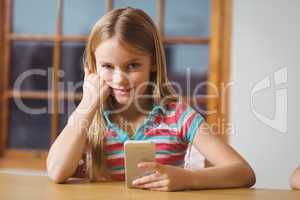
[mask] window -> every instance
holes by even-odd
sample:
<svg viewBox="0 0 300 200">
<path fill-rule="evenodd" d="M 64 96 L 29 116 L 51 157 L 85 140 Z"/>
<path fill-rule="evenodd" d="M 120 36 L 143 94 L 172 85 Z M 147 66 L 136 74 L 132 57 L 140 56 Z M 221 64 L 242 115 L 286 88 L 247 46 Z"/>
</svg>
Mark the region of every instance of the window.
<svg viewBox="0 0 300 200">
<path fill-rule="evenodd" d="M 186 96 L 196 89 L 197 98 L 187 100 L 204 114 L 208 110 L 215 110 L 214 113 L 206 116 L 210 123 L 216 123 L 221 118 L 227 121 L 227 103 L 220 100 L 227 100 L 227 92 L 224 97 L 203 98 L 203 95 L 208 94 L 216 95 L 220 90 L 222 82 L 228 81 L 229 73 L 228 67 L 229 59 L 230 13 L 230 0 L 138 0 L 92 0 L 88 1 L 80 0 L 43 0 L 39 1 L 33 0 L 6 0 L 0 2 L 0 7 L 2 16 L 0 20 L 5 25 L 0 27 L 0 62 L 4 69 L 0 74 L 1 86 L 1 134 L 0 153 L 14 149 L 32 149 L 38 151 L 46 151 L 64 126 L 68 116 L 81 99 L 81 85 L 83 80 L 82 63 L 83 52 L 88 35 L 95 22 L 104 14 L 114 8 L 129 6 L 142 9 L 148 13 L 155 22 L 163 39 L 167 59 L 169 80 L 180 82 Z M 26 114 L 23 110 L 25 106 L 39 112 L 35 114 Z M 198 84 L 209 80 L 215 87 L 205 84 Z M 69 92 L 68 87 L 76 88 L 75 92 Z M 24 104 L 22 109 L 18 104 L 19 99 Z M 75 83 L 70 86 L 68 82 Z M 191 78 L 189 83 L 187 76 Z"/>
</svg>

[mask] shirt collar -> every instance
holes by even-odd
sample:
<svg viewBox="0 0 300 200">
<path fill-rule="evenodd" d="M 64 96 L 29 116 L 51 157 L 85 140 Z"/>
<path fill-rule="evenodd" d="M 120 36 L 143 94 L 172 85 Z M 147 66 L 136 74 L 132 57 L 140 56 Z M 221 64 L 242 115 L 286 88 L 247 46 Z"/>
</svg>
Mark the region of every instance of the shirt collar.
<svg viewBox="0 0 300 200">
<path fill-rule="evenodd" d="M 149 120 L 153 120 L 155 115 L 160 112 L 164 115 L 165 115 L 167 111 L 166 110 L 162 105 L 158 104 L 154 104 L 151 111 L 149 112 L 148 117 Z M 109 116 L 111 112 L 110 110 L 105 110 L 103 113 L 105 119 L 108 125 L 109 126 L 111 127 L 115 124 L 113 123 L 112 123 L 109 117 Z"/>
<path fill-rule="evenodd" d="M 158 104 L 154 104 L 151 111 L 150 111 L 149 115 L 153 115 L 160 111 L 165 115 L 166 114 L 166 110 L 162 105 Z"/>
</svg>

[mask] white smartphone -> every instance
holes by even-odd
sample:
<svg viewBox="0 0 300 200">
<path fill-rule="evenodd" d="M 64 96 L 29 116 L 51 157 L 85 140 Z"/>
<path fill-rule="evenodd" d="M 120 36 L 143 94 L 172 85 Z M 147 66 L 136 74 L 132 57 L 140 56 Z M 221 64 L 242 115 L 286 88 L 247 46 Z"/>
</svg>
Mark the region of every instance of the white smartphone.
<svg viewBox="0 0 300 200">
<path fill-rule="evenodd" d="M 151 162 L 155 161 L 155 143 L 150 141 L 141 141 L 127 140 L 124 145 L 125 151 L 125 180 L 127 187 L 131 188 L 133 187 L 132 182 L 134 180 L 141 177 L 154 172 L 148 171 L 144 169 L 141 169 L 137 167 L 138 163 L 143 162 Z"/>
</svg>

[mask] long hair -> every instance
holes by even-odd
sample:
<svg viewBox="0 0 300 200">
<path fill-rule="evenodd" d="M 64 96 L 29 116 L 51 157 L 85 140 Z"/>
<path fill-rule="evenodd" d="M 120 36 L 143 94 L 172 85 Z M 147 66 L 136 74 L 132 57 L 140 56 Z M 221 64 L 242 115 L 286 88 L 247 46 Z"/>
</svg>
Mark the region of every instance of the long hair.
<svg viewBox="0 0 300 200">
<path fill-rule="evenodd" d="M 174 90 L 167 78 L 166 61 L 163 45 L 160 37 L 155 25 L 149 16 L 142 10 L 129 7 L 112 10 L 102 17 L 99 20 L 93 27 L 88 39 L 85 51 L 84 60 L 84 67 L 88 69 L 91 73 L 96 73 L 97 69 L 96 66 L 95 51 L 99 44 L 104 41 L 113 37 L 118 39 L 122 44 L 126 44 L 134 49 L 149 55 L 153 66 L 155 66 L 155 70 L 151 72 L 150 79 L 154 85 L 151 90 L 151 94 L 153 98 L 153 102 L 157 104 L 164 104 L 178 100 L 177 99 Z M 97 174 L 108 173 L 105 161 L 105 134 L 106 126 L 102 110 L 108 105 L 112 98 L 108 96 L 106 102 L 101 102 L 89 129 L 88 134 L 88 142 L 90 146 L 89 151 L 87 154 L 87 166 L 90 180 L 93 181 L 97 179 Z"/>
</svg>

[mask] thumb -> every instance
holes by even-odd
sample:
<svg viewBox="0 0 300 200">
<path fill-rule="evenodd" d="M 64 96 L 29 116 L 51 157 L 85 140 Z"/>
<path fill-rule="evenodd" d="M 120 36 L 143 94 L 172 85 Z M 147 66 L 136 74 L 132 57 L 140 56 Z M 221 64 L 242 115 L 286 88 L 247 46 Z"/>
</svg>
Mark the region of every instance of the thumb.
<svg viewBox="0 0 300 200">
<path fill-rule="evenodd" d="M 90 73 L 88 68 L 86 67 L 84 67 L 84 79 L 88 78 L 87 77 Z"/>
<path fill-rule="evenodd" d="M 141 162 L 139 163 L 138 164 L 138 168 L 141 168 L 149 170 L 160 170 L 161 166 L 159 163 L 153 162 Z"/>
</svg>

